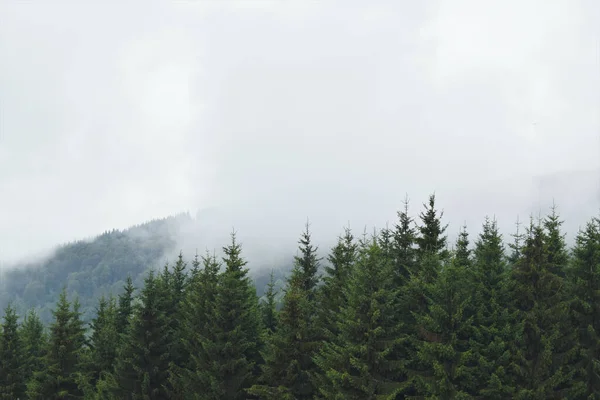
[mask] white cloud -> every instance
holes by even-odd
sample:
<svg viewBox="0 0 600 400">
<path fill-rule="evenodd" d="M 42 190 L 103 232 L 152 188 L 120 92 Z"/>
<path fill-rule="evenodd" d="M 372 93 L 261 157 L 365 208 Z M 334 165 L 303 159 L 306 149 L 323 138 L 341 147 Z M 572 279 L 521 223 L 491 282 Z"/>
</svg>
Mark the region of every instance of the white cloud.
<svg viewBox="0 0 600 400">
<path fill-rule="evenodd" d="M 280 237 L 297 234 L 308 215 L 323 237 L 347 224 L 382 223 L 391 218 L 407 191 L 417 204 L 435 189 L 460 223 L 468 212 L 474 221 L 506 203 L 505 215 L 515 213 L 532 195 L 531 179 L 538 173 L 599 167 L 600 98 L 598 1 L 474 1 L 459 0 L 432 2 L 260 2 L 144 2 L 81 4 L 0 2 L 0 101 L 3 121 L 0 148 L 0 178 L 3 206 L 0 210 L 0 247 L 11 256 L 180 211 L 229 204 L 256 226 L 258 236 Z M 460 208 L 462 191 L 496 193 L 494 200 L 483 195 L 479 203 Z"/>
</svg>

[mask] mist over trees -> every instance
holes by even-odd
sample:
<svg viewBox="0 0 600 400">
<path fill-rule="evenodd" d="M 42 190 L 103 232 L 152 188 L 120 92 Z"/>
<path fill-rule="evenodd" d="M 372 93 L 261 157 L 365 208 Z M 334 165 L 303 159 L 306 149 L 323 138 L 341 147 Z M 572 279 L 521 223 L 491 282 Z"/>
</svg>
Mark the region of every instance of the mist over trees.
<svg viewBox="0 0 600 400">
<path fill-rule="evenodd" d="M 85 323 L 78 298 L 59 290 L 49 323 L 45 325 L 34 310 L 20 316 L 12 303 L 6 306 L 0 334 L 0 398 L 60 399 L 405 399 L 416 398 L 459 399 L 479 398 L 500 399 L 599 398 L 600 318 L 600 218 L 594 217 L 578 232 L 573 247 L 567 246 L 558 207 L 552 207 L 546 215 L 520 223 L 512 236 L 504 239 L 494 218 L 485 218 L 477 234 L 462 225 L 455 241 L 449 241 L 443 213 L 432 194 L 414 219 L 407 200 L 399 212 L 395 223 L 378 230 L 358 232 L 345 228 L 323 258 L 307 223 L 298 240 L 298 250 L 281 288 L 272 272 L 259 289 L 249 274 L 249 265 L 235 231 L 219 254 L 208 252 L 189 258 L 182 254 L 161 269 L 146 271 L 141 282 L 126 276 L 118 295 L 101 296 L 96 302 L 93 318 Z"/>
</svg>

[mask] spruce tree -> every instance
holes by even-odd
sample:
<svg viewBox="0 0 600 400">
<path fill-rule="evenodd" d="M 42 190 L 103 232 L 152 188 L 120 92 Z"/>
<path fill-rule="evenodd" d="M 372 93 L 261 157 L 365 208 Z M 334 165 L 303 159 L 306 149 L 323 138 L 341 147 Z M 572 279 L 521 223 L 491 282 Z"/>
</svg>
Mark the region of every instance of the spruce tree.
<svg viewBox="0 0 600 400">
<path fill-rule="evenodd" d="M 36 312 L 31 309 L 26 315 L 21 325 L 19 334 L 21 338 L 23 347 L 23 373 L 25 382 L 29 382 L 33 376 L 35 372 L 40 372 L 45 368 L 44 359 L 45 351 L 47 344 L 47 335 L 44 326 Z"/>
<path fill-rule="evenodd" d="M 32 381 L 28 384 L 27 393 L 30 399 L 42 400 L 83 398 L 82 380 L 79 374 L 83 370 L 82 364 L 85 359 L 85 352 L 84 345 L 85 341 L 83 324 L 81 320 L 77 301 L 71 309 L 71 304 L 67 299 L 66 290 L 62 290 L 56 308 L 53 312 L 54 321 L 50 327 L 50 333 L 44 359 L 45 368 L 41 371 L 35 373 Z"/>
<path fill-rule="evenodd" d="M 398 297 L 393 285 L 394 266 L 384 253 L 379 242 L 375 239 L 368 247 L 362 247 L 347 288 L 347 304 L 343 305 L 336 322 L 338 333 L 334 339 L 325 343 L 320 351 L 314 358 L 320 370 L 316 377 L 321 399 L 372 399 L 395 398 L 403 389 L 403 383 L 405 360 L 397 360 L 394 356 L 396 347 L 402 344 L 396 319 L 394 314 L 397 309 L 396 301 Z"/>
<path fill-rule="evenodd" d="M 396 287 L 402 287 L 407 283 L 412 273 L 416 272 L 416 251 L 415 247 L 417 235 L 414 225 L 414 220 L 408 215 L 409 202 L 407 197 L 404 202 L 404 209 L 398 213 L 398 222 L 395 226 L 394 235 L 395 273 Z"/>
<path fill-rule="evenodd" d="M 264 328 L 267 335 L 270 335 L 274 333 L 277 327 L 277 310 L 276 297 L 277 293 L 275 289 L 274 273 L 271 271 L 269 283 L 267 285 L 265 296 L 265 300 L 260 304 L 260 308 L 262 319 L 262 323 Z"/>
<path fill-rule="evenodd" d="M 586 224 L 585 228 L 578 233 L 573 251 L 573 261 L 572 266 L 569 270 L 569 278 L 571 285 L 570 294 L 573 299 L 571 310 L 572 325 L 577 335 L 579 350 L 576 366 L 576 382 L 570 394 L 573 398 L 600 399 L 600 222 L 599 218 L 594 218 Z"/>
<path fill-rule="evenodd" d="M 554 203 L 551 209 L 551 213 L 544 219 L 543 224 L 546 233 L 546 237 L 548 256 L 548 271 L 562 278 L 565 277 L 569 259 L 565 237 L 566 235 L 561 232 L 561 227 L 563 223 L 557 211 L 557 207 Z"/>
<path fill-rule="evenodd" d="M 435 205 L 435 194 L 430 195 L 428 203 L 423 205 L 425 209 L 421 212 L 420 216 L 421 224 L 418 228 L 419 233 L 416 238 L 416 242 L 418 246 L 417 254 L 420 260 L 429 255 L 433 254 L 439 257 L 440 260 L 445 261 L 450 254 L 447 250 L 447 238 L 444 234 L 448 225 L 442 225 L 441 220 L 443 216 L 443 212 L 438 212 Z"/>
<path fill-rule="evenodd" d="M 224 253 L 223 262 L 226 268 L 224 272 L 220 274 L 218 288 L 214 302 L 214 311 L 208 315 L 206 334 L 201 339 L 200 365 L 198 369 L 201 373 L 198 383 L 203 385 L 203 399 L 246 399 L 245 390 L 254 383 L 256 366 L 260 356 L 260 315 L 258 311 L 258 301 L 255 288 L 248 276 L 247 262 L 243 258 L 241 245 L 237 242 L 235 233 L 231 233 L 231 245 L 223 248 Z"/>
<path fill-rule="evenodd" d="M 472 256 L 472 251 L 469 247 L 470 243 L 469 240 L 469 236 L 466 225 L 463 225 L 459 233 L 455 248 L 455 255 L 454 253 L 455 262 L 464 267 L 470 269 L 472 265 L 471 254 Z"/>
<path fill-rule="evenodd" d="M 188 282 L 186 274 L 187 263 L 184 261 L 182 252 L 180 252 L 177 260 L 170 271 L 166 266 L 159 286 L 161 309 L 165 317 L 165 329 L 163 333 L 168 347 L 168 359 L 170 375 L 175 371 L 183 367 L 187 364 L 189 355 L 183 348 L 183 333 L 184 325 L 182 308 Z M 169 395 L 173 396 L 176 390 L 171 381 L 169 381 L 168 388 Z"/>
<path fill-rule="evenodd" d="M 119 342 L 119 335 L 117 331 L 117 307 L 115 299 L 112 297 L 108 299 L 101 297 L 98 303 L 96 315 L 91 324 L 92 333 L 90 338 L 91 358 L 91 367 L 92 371 L 91 382 L 93 386 L 103 375 L 113 372 L 117 351 L 117 346 Z"/>
<path fill-rule="evenodd" d="M 507 274 L 508 273 L 502 237 L 497 226 L 497 222 L 486 217 L 482 230 L 475 244 L 473 267 L 472 271 L 474 282 L 472 289 L 474 296 L 474 318 L 475 325 L 472 346 L 475 352 L 479 366 L 477 372 L 477 394 L 483 398 L 499 400 L 510 398 L 514 390 L 508 374 L 508 368 L 510 361 L 510 343 L 513 339 L 512 329 L 514 316 L 509 305 Z"/>
<path fill-rule="evenodd" d="M 25 395 L 26 385 L 26 378 L 24 356 L 25 356 L 23 344 L 18 327 L 18 316 L 10 303 L 5 309 L 5 311 L 0 338 L 0 399 L 23 399 Z"/>
<path fill-rule="evenodd" d="M 132 314 L 132 310 L 133 294 L 135 290 L 132 280 L 131 276 L 128 276 L 124 290 L 122 294 L 118 298 L 118 306 L 116 324 L 116 328 L 119 335 L 123 335 L 126 331 L 129 325 L 129 320 Z"/>
<path fill-rule="evenodd" d="M 565 300 L 564 281 L 554 270 L 549 260 L 548 236 L 541 223 L 535 224 L 532 219 L 521 251 L 521 255 L 512 270 L 512 291 L 511 295 L 519 316 L 512 352 L 514 356 L 511 370 L 516 387 L 515 399 L 533 398 L 539 399 L 565 395 L 572 373 L 565 368 L 568 359 L 568 350 L 561 349 L 565 344 L 564 320 L 568 314 L 568 305 Z"/>
<path fill-rule="evenodd" d="M 312 309 L 306 288 L 304 272 L 297 263 L 290 277 L 279 316 L 278 328 L 274 334 L 269 337 L 263 355 L 264 363 L 261 367 L 261 373 L 258 384 L 253 385 L 247 392 L 261 399 L 272 400 L 312 399 L 315 393 L 309 373 L 313 368 L 312 356 L 316 348 L 315 336 L 311 329 L 310 321 Z"/>
<path fill-rule="evenodd" d="M 470 340 L 473 334 L 472 298 L 471 288 L 468 283 L 469 277 L 469 259 L 465 258 L 468 241 L 463 233 L 458 239 L 457 250 L 451 262 L 442 269 L 433 282 L 423 282 L 427 304 L 426 311 L 416 314 L 417 342 L 417 355 L 420 369 L 417 375 L 416 384 L 418 392 L 429 398 L 444 399 L 469 399 L 475 392 L 475 378 L 477 369 Z"/>
<path fill-rule="evenodd" d="M 261 398 L 266 399 L 288 398 L 292 399 L 312 399 L 315 394 L 315 389 L 310 376 L 314 373 L 315 367 L 312 358 L 317 350 L 321 335 L 318 324 L 316 308 L 319 260 L 316 253 L 318 249 L 312 245 L 308 222 L 299 242 L 299 249 L 301 256 L 296 256 L 293 270 L 288 285 L 288 289 L 284 297 L 282 310 L 279 317 L 279 326 L 276 334 L 272 335 L 263 353 L 264 363 L 261 367 L 260 384 L 252 387 L 249 392 Z"/>
<path fill-rule="evenodd" d="M 309 223 L 307 222 L 305 226 L 305 231 L 303 232 L 299 241 L 299 247 L 300 255 L 295 256 L 295 261 L 303 275 L 304 283 L 304 289 L 309 296 L 309 300 L 313 300 L 315 297 L 315 290 L 320 278 L 318 273 L 321 259 L 317 255 L 318 247 L 313 246 L 311 239 L 311 234 L 309 228 Z"/>
<path fill-rule="evenodd" d="M 171 368 L 170 375 L 170 380 L 174 393 L 173 398 L 201 398 L 206 386 L 211 384 L 211 376 L 207 374 L 206 367 L 211 361 L 207 356 L 202 346 L 202 342 L 211 336 L 209 321 L 215 321 L 215 304 L 219 286 L 219 274 L 221 265 L 216 256 L 207 252 L 199 261 L 197 255 L 193 264 L 192 273 L 182 306 L 182 329 L 181 338 L 182 348 L 189 357 L 183 366 Z"/>
<path fill-rule="evenodd" d="M 521 256 L 522 251 L 523 243 L 526 237 L 521 228 L 522 224 L 518 218 L 515 224 L 516 229 L 514 234 L 512 234 L 513 239 L 513 243 L 509 243 L 509 247 L 512 251 L 508 257 L 508 261 L 511 268 L 516 265 L 519 260 Z"/>
<path fill-rule="evenodd" d="M 326 274 L 323 278 L 323 284 L 319 290 L 318 326 L 320 330 L 320 335 L 324 338 L 328 338 L 337 334 L 337 328 L 336 319 L 342 307 L 346 305 L 346 287 L 357 256 L 358 246 L 350 229 L 346 228 L 343 235 L 339 237 L 337 243 L 332 249 L 327 259 L 330 265 L 325 267 Z"/>
<path fill-rule="evenodd" d="M 145 279 L 140 295 L 140 303 L 135 306 L 129 328 L 124 338 L 124 342 L 117 359 L 116 370 L 117 385 L 116 392 L 117 397 L 124 399 L 163 399 L 168 398 L 166 388 L 168 381 L 168 337 L 164 334 L 167 327 L 165 315 L 161 308 L 163 304 L 160 295 L 161 277 L 156 277 L 154 271 L 150 271 Z"/>
</svg>

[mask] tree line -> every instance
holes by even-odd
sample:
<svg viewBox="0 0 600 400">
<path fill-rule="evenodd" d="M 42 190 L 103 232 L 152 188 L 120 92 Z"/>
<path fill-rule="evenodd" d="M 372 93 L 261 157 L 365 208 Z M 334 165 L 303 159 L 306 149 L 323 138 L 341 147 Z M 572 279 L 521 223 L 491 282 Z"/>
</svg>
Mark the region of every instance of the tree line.
<svg viewBox="0 0 600 400">
<path fill-rule="evenodd" d="M 319 258 L 308 224 L 299 241 L 299 250 L 279 303 L 273 278 L 260 302 L 235 233 L 220 257 L 209 253 L 194 258 L 188 265 L 181 253 L 175 263 L 157 271 L 150 271 L 138 290 L 129 279 L 119 297 L 101 298 L 89 328 L 83 324 L 78 300 L 70 301 L 63 290 L 53 311 L 53 322 L 46 327 L 33 311 L 20 320 L 12 306 L 6 308 L 0 332 L 0 399 L 280 399 L 600 399 L 600 218 L 593 218 L 578 232 L 573 248 L 567 248 L 561 219 L 554 206 L 545 218 L 531 219 L 524 228 L 519 224 L 507 247 L 494 219 L 486 218 L 474 241 L 464 226 L 454 244 L 449 246 L 442 214 L 431 195 L 416 220 L 410 217 L 407 201 L 393 226 L 357 236 L 347 227 L 325 260 Z"/>
</svg>

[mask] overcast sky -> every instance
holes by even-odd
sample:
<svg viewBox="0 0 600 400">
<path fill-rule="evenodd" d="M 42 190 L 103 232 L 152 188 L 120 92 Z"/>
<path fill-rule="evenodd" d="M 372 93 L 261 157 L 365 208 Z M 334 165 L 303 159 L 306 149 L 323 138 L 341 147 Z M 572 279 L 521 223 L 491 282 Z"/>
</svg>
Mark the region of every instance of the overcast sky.
<svg viewBox="0 0 600 400">
<path fill-rule="evenodd" d="M 501 216 L 507 227 L 541 195 L 532 178 L 564 171 L 594 171 L 600 167 L 600 3 L 596 0 L 534 0 L 362 1 L 282 1 L 77 2 L 0 0 L 0 250 L 2 259 L 16 258 L 57 244 L 179 212 L 217 206 L 249 218 L 255 226 L 254 235 L 278 236 L 278 230 L 299 233 L 307 216 L 321 237 L 340 231 L 349 220 L 352 226 L 390 222 L 408 192 L 416 214 L 428 193 L 435 191 L 454 232 L 464 220 L 477 232 L 485 214 Z M 598 209 L 599 182 L 589 174 L 579 185 L 589 190 L 587 209 Z M 577 199 L 550 185 L 543 196 L 561 198 L 563 209 L 577 209 Z"/>
</svg>

